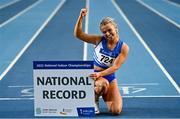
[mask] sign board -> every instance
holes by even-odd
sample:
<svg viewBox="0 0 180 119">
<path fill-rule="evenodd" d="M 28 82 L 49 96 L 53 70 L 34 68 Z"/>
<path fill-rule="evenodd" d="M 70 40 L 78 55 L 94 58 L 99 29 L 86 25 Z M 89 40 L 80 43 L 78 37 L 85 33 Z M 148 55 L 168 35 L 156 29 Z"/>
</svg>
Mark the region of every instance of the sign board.
<svg viewBox="0 0 180 119">
<path fill-rule="evenodd" d="M 34 61 L 33 63 L 34 87 L 34 110 L 35 116 L 94 116 L 95 114 L 94 103 L 94 82 L 89 76 L 93 71 L 93 61 Z"/>
</svg>

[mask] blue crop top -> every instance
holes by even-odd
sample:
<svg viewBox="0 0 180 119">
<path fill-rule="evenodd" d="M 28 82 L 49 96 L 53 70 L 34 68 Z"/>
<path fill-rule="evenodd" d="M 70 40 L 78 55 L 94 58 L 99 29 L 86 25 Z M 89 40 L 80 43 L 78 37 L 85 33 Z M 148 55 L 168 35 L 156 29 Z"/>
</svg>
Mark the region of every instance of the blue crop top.
<svg viewBox="0 0 180 119">
<path fill-rule="evenodd" d="M 105 69 L 110 67 L 112 66 L 115 59 L 121 52 L 121 50 L 123 43 L 121 40 L 118 41 L 114 49 L 112 50 L 108 49 L 107 45 L 107 41 L 104 36 L 103 38 L 102 36 L 102 39 L 97 45 L 94 50 L 94 54 L 93 56 L 94 60 L 94 64 L 99 67 L 104 68 L 105 68 Z"/>
</svg>

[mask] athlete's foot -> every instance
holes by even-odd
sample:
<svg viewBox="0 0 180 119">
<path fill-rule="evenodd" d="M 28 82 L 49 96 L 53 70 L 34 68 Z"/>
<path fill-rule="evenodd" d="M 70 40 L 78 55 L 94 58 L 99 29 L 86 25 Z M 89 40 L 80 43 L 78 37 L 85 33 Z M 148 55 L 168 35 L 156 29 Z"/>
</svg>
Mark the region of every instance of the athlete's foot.
<svg viewBox="0 0 180 119">
<path fill-rule="evenodd" d="M 99 105 L 99 101 L 96 101 L 95 104 L 95 112 L 96 116 L 98 114 L 100 114 Z"/>
</svg>

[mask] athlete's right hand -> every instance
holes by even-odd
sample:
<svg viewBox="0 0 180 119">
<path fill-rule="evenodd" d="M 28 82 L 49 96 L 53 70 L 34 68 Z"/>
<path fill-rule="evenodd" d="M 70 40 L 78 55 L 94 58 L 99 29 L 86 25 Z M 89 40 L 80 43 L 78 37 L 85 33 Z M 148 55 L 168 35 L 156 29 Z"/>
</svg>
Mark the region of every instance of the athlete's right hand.
<svg viewBox="0 0 180 119">
<path fill-rule="evenodd" d="M 92 78 L 95 82 L 100 76 L 101 78 L 100 72 L 95 72 L 91 74 L 90 73 L 90 78 Z"/>
<path fill-rule="evenodd" d="M 87 8 L 82 8 L 84 9 L 81 9 L 80 15 L 83 17 L 85 17 L 87 14 Z"/>
</svg>

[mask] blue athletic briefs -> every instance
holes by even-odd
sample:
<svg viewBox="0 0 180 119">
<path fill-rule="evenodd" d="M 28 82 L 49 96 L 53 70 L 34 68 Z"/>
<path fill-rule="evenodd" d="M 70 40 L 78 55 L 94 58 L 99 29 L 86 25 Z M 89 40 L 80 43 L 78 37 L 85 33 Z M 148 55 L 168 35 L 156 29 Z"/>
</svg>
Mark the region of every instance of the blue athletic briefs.
<svg viewBox="0 0 180 119">
<path fill-rule="evenodd" d="M 109 82 L 109 83 L 115 79 L 115 73 L 111 73 L 113 74 L 110 74 L 102 77 L 108 80 Z M 94 70 L 94 72 L 101 72 L 98 70 Z"/>
</svg>

